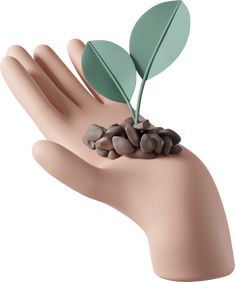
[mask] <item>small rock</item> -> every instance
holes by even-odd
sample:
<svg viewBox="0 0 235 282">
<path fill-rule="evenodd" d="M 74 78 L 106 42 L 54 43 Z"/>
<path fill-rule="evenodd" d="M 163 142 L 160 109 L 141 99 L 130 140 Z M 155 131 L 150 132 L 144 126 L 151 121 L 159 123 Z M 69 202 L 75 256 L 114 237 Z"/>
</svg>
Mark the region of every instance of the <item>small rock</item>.
<svg viewBox="0 0 235 282">
<path fill-rule="evenodd" d="M 163 145 L 164 147 L 164 142 L 162 138 L 155 132 L 151 133 L 147 133 L 150 137 L 154 139 L 156 144 L 154 151 L 156 154 L 160 155 L 162 153 Z"/>
<path fill-rule="evenodd" d="M 149 136 L 148 134 L 144 134 L 141 138 L 140 143 L 140 147 L 143 152 L 146 153 L 152 152 L 155 148 L 156 147 L 156 143 L 154 139 Z"/>
<path fill-rule="evenodd" d="M 112 160 L 119 158 L 120 156 L 115 150 L 111 150 L 110 152 L 109 150 L 108 157 L 111 161 Z"/>
<path fill-rule="evenodd" d="M 153 127 L 155 128 L 150 128 L 148 129 L 148 133 L 157 133 L 158 134 L 160 130 L 161 130 L 165 129 L 161 127 Z"/>
<path fill-rule="evenodd" d="M 88 147 L 93 150 L 95 149 L 95 142 L 93 141 L 88 141 L 85 135 L 82 137 L 82 139 L 83 143 Z"/>
<path fill-rule="evenodd" d="M 174 131 L 170 129 L 164 129 L 159 131 L 159 135 L 162 137 L 167 136 L 171 137 L 173 145 L 174 145 L 178 144 L 181 140 L 181 137 Z"/>
<path fill-rule="evenodd" d="M 101 156 L 103 157 L 107 157 L 109 152 L 109 151 L 97 148 L 96 149 L 96 153 Z"/>
<path fill-rule="evenodd" d="M 127 124 L 133 125 L 134 123 L 134 121 L 132 117 L 128 117 L 130 118 L 126 118 L 121 124 L 121 125 L 124 129 Z"/>
<path fill-rule="evenodd" d="M 172 146 L 171 149 L 170 154 L 177 154 L 181 152 L 182 151 L 182 147 L 181 147 L 178 145 L 174 146 Z"/>
<path fill-rule="evenodd" d="M 127 136 L 129 140 L 135 147 L 139 147 L 140 143 L 140 137 L 138 132 L 135 128 L 134 129 L 132 125 L 128 124 L 127 124 L 125 128 L 125 131 Z"/>
<path fill-rule="evenodd" d="M 113 136 L 112 140 L 113 146 L 116 152 L 121 155 L 127 155 L 133 152 L 134 150 L 134 146 L 126 139 L 122 137 L 118 136 Z"/>
<path fill-rule="evenodd" d="M 105 129 L 104 128 L 100 126 L 95 124 L 91 124 L 87 129 L 85 133 L 85 135 L 88 141 L 96 141 L 100 138 L 102 137 L 105 132 Z"/>
<path fill-rule="evenodd" d="M 114 136 L 118 136 L 122 134 L 124 130 L 122 126 L 118 125 L 114 126 L 113 127 L 108 129 L 105 133 L 106 136 L 110 137 L 110 138 Z"/>
<path fill-rule="evenodd" d="M 147 133 L 147 130 L 145 130 L 141 129 L 143 130 L 138 130 L 138 132 L 139 132 L 141 136 L 146 133 Z"/>
<path fill-rule="evenodd" d="M 136 129 L 141 130 L 146 130 L 150 127 L 150 123 L 148 119 L 147 119 L 143 121 L 134 125 L 133 127 Z"/>
<path fill-rule="evenodd" d="M 113 146 L 111 138 L 110 138 L 106 136 L 105 136 L 101 138 L 95 142 L 95 144 L 96 148 L 106 150 L 108 151 L 113 149 Z"/>
<path fill-rule="evenodd" d="M 169 154 L 171 150 L 172 144 L 172 139 L 168 136 L 164 136 L 163 138 L 164 142 L 163 151 L 162 149 L 162 154 L 166 155 L 170 155 Z"/>
<path fill-rule="evenodd" d="M 127 135 L 124 129 L 123 132 L 119 135 L 122 137 L 128 139 Z"/>
<path fill-rule="evenodd" d="M 155 152 L 144 153 L 139 147 L 136 151 L 128 155 L 128 157 L 134 158 L 147 159 L 152 159 L 157 157 L 157 154 L 153 153 Z"/>
<path fill-rule="evenodd" d="M 115 126 L 116 126 L 120 125 L 116 123 L 112 124 L 107 128 L 109 129 Z"/>
</svg>

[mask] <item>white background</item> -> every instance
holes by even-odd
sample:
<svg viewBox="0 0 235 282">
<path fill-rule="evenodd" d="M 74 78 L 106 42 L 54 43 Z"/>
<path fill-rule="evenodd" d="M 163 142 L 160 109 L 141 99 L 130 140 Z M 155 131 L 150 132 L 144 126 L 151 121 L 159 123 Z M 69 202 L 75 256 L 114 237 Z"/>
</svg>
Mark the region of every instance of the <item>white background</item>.
<svg viewBox="0 0 235 282">
<path fill-rule="evenodd" d="M 92 281 L 113 282 L 128 281 L 143 282 L 162 281 L 153 273 L 146 237 L 136 225 L 123 215 L 109 207 L 86 198 L 66 187 L 47 174 L 31 157 L 31 145 L 43 137 L 10 92 L 1 77 L 0 82 L 0 124 L 1 128 L 0 155 L 0 282 L 7 282 L 73 282 L 77 281 L 88 282 Z M 209 0 L 184 0 L 191 13 L 191 33 L 185 49 L 178 59 L 164 72 L 147 82 L 142 104 L 142 114 L 150 119 L 154 124 L 175 129 L 182 135 L 182 144 L 198 155 L 208 167 L 218 187 L 225 209 L 229 223 L 233 245 L 235 241 L 235 188 L 234 167 L 235 151 L 234 108 L 235 82 L 234 78 L 235 62 L 235 31 L 234 0 L 213 1 Z M 137 20 L 145 11 L 160 1 L 112 1 L 104 0 L 83 2 L 78 0 L 54 1 L 1 0 L 0 5 L 0 58 L 4 57 L 7 48 L 13 44 L 20 44 L 31 52 L 38 44 L 45 43 L 54 48 L 67 64 L 71 67 L 65 46 L 70 39 L 79 38 L 85 41 L 96 39 L 105 39 L 115 42 L 128 50 L 129 37 L 133 26 Z M 235 281 L 235 273 L 218 281 Z"/>
</svg>

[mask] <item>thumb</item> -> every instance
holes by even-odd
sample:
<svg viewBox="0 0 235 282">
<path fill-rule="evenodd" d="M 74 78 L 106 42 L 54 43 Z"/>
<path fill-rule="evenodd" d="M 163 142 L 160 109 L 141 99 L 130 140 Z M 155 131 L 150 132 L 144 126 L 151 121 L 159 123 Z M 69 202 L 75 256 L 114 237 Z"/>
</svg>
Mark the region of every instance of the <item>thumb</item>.
<svg viewBox="0 0 235 282">
<path fill-rule="evenodd" d="M 47 172 L 66 185 L 75 190 L 88 197 L 95 199 L 99 198 L 97 186 L 101 181 L 104 177 L 104 172 L 105 170 L 91 165 L 67 149 L 60 145 L 56 143 L 49 141 L 44 140 L 37 142 L 33 145 L 32 152 L 35 159 Z"/>
</svg>

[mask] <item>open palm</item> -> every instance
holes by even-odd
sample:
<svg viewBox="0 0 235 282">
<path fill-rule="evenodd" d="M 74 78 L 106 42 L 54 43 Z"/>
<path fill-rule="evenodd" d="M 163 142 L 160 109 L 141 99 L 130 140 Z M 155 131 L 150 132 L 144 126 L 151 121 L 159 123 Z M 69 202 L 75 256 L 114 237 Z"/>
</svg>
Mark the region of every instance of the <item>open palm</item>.
<svg viewBox="0 0 235 282">
<path fill-rule="evenodd" d="M 195 155 L 185 148 L 180 155 L 174 155 L 148 160 L 121 157 L 113 161 L 99 156 L 82 143 L 82 136 L 89 124 L 96 123 L 105 127 L 113 123 L 117 123 L 130 116 L 127 105 L 110 101 L 92 90 L 87 83 L 83 75 L 81 67 L 81 57 L 84 45 L 80 40 L 71 40 L 68 46 L 69 55 L 77 72 L 86 85 L 90 92 L 83 86 L 50 47 L 41 45 L 35 49 L 34 59 L 20 46 L 11 46 L 1 64 L 2 73 L 10 89 L 47 139 L 36 143 L 33 148 L 34 157 L 45 170 L 68 186 L 89 197 L 106 203 L 124 213 L 141 226 L 148 236 L 154 269 L 157 274 L 168 279 L 197 280 L 203 278 L 208 279 L 212 277 L 228 274 L 234 268 L 230 238 L 224 211 L 214 182 L 205 166 Z M 194 230 L 198 237 L 198 245 L 194 246 L 190 245 L 192 233 L 186 232 L 191 222 L 197 223 Z M 177 248 L 183 239 L 185 243 L 184 252 Z M 225 240 L 215 240 L 214 235 L 216 229 L 217 237 Z M 201 272 L 197 270 L 201 265 L 205 269 Z M 201 213 L 208 215 L 201 219 Z M 205 248 L 207 253 L 213 253 L 213 256 L 205 254 Z M 188 217 L 189 206 L 192 213 Z M 184 271 L 187 264 L 188 270 Z M 206 236 L 204 230 L 208 230 Z"/>
</svg>

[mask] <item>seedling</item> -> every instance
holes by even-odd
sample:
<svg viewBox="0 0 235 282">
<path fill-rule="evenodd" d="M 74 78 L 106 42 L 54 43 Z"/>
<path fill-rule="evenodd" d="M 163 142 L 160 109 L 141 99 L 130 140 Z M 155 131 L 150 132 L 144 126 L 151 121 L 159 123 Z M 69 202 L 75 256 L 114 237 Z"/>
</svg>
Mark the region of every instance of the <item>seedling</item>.
<svg viewBox="0 0 235 282">
<path fill-rule="evenodd" d="M 112 42 L 104 40 L 96 40 L 88 41 L 85 47 L 82 58 L 82 68 L 86 79 L 93 89 L 102 95 L 111 100 L 127 104 L 135 124 L 139 122 L 140 109 L 143 92 L 147 80 L 155 76 L 167 68 L 179 55 L 186 44 L 190 28 L 190 17 L 189 12 L 183 1 L 169 1 L 158 4 L 150 9 L 142 15 L 135 25 L 131 33 L 129 45 L 129 53 L 118 45 Z M 142 79 L 137 101 L 136 110 L 135 112 L 130 102 L 136 85 L 136 70 Z"/>
</svg>

